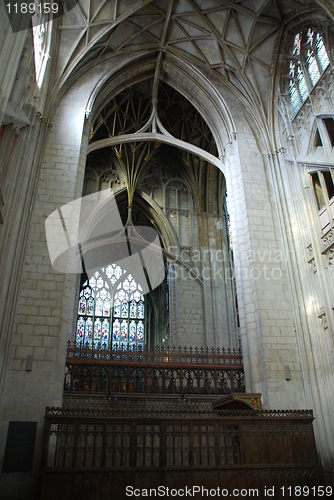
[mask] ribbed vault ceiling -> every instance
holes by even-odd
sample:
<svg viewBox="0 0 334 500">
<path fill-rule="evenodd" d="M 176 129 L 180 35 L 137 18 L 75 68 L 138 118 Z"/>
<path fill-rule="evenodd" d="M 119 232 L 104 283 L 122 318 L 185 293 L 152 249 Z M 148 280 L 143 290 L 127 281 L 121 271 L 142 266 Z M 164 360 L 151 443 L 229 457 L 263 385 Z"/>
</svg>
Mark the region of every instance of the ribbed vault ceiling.
<svg viewBox="0 0 334 500">
<path fill-rule="evenodd" d="M 62 80 L 84 64 L 93 60 L 97 62 L 102 58 L 135 53 L 162 53 L 163 58 L 171 54 L 180 58 L 187 64 L 197 65 L 204 68 L 244 95 L 249 102 L 261 107 L 265 111 L 266 107 L 275 41 L 280 29 L 287 17 L 300 12 L 309 4 L 315 4 L 310 0 L 114 0 L 79 0 L 78 5 L 61 18 L 59 46 L 58 77 Z"/>
</svg>

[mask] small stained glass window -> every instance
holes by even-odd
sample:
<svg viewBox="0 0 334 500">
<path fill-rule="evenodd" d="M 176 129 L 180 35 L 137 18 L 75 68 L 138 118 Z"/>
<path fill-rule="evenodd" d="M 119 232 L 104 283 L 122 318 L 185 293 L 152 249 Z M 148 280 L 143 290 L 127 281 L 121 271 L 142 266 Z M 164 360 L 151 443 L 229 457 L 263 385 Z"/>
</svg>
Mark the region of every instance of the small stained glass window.
<svg viewBox="0 0 334 500">
<path fill-rule="evenodd" d="M 330 62 L 322 36 L 311 27 L 298 33 L 295 36 L 289 62 L 289 94 L 294 113 L 298 112 L 301 106 L 307 99 L 311 90 L 317 83 Z"/>
</svg>

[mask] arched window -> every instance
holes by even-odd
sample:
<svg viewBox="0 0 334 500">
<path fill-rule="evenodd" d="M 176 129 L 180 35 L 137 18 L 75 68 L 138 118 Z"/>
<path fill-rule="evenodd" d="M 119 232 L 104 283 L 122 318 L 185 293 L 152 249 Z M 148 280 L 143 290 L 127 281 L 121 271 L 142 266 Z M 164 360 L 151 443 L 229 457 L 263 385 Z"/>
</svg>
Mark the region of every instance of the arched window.
<svg viewBox="0 0 334 500">
<path fill-rule="evenodd" d="M 308 28 L 296 34 L 289 60 L 289 92 L 292 105 L 295 113 L 299 111 L 300 107 L 304 103 L 313 87 L 314 87 L 329 64 L 329 58 L 321 35 L 312 28 Z"/>
<path fill-rule="evenodd" d="M 82 285 L 79 296 L 76 339 L 78 343 L 101 345 L 107 347 L 118 348 L 123 347 L 133 349 L 143 346 L 145 335 L 145 304 L 142 287 L 131 274 L 117 265 L 113 264 L 96 272 Z"/>
</svg>

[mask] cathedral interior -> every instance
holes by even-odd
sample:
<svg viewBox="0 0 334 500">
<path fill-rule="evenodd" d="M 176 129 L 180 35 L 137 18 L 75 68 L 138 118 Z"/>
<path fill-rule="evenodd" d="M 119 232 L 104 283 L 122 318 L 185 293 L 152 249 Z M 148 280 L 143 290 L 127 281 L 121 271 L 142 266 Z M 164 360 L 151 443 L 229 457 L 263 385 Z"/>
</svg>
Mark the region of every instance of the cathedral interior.
<svg viewBox="0 0 334 500">
<path fill-rule="evenodd" d="M 102 500 L 144 495 L 147 489 L 168 488 L 178 499 L 186 487 L 198 484 L 197 499 L 208 496 L 205 489 L 243 495 L 256 488 L 260 497 L 331 497 L 334 478 L 334 90 L 334 3 L 330 0 L 58 0 L 52 4 L 0 2 L 0 495 L 3 500 Z"/>
</svg>

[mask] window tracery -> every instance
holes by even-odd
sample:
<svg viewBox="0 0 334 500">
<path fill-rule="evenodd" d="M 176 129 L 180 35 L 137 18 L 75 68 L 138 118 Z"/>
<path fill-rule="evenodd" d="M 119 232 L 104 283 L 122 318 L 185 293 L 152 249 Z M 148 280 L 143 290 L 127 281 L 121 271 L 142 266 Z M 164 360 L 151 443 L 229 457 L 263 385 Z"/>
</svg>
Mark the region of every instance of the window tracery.
<svg viewBox="0 0 334 500">
<path fill-rule="evenodd" d="M 106 347 L 119 348 L 123 347 L 133 349 L 143 346 L 145 334 L 145 304 L 142 287 L 131 274 L 114 263 L 96 272 L 82 285 L 79 297 L 76 339 L 78 343 L 89 344 L 101 344 Z"/>
<path fill-rule="evenodd" d="M 318 33 L 313 28 L 309 27 L 295 35 L 293 46 L 289 60 L 289 71 L 288 75 L 289 83 L 289 93 L 292 106 L 295 113 L 297 113 L 302 105 L 306 100 L 313 87 L 315 86 L 330 63 L 328 55 L 322 36 Z"/>
</svg>

